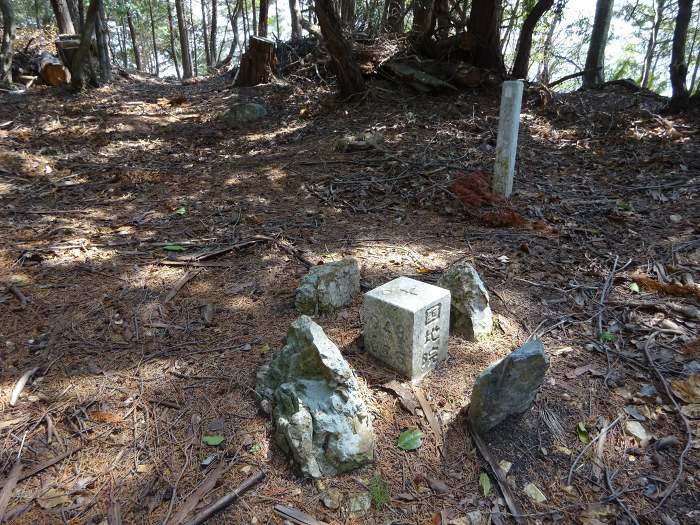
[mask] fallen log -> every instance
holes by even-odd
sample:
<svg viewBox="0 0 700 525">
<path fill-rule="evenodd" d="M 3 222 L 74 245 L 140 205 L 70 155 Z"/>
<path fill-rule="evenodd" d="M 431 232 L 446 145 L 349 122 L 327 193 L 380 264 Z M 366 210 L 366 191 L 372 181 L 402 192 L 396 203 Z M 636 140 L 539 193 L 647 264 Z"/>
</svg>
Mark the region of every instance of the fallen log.
<svg viewBox="0 0 700 525">
<path fill-rule="evenodd" d="M 47 52 L 42 52 L 38 60 L 39 68 L 39 75 L 46 84 L 53 86 L 57 86 L 61 84 L 70 82 L 70 73 L 67 67 L 66 68 L 59 58 Z"/>
</svg>

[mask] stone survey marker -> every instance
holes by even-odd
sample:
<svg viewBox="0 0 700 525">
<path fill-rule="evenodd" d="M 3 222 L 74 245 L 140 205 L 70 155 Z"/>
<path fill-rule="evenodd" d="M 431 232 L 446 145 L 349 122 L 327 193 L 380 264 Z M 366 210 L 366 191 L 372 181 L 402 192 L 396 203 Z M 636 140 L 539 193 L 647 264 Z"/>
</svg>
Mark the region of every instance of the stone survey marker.
<svg viewBox="0 0 700 525">
<path fill-rule="evenodd" d="M 412 380 L 421 378 L 447 357 L 450 311 L 450 292 L 442 288 L 405 277 L 399 277 L 365 294 L 363 305 L 364 337 L 365 348 L 369 353 L 385 363 L 391 368 Z"/>
</svg>

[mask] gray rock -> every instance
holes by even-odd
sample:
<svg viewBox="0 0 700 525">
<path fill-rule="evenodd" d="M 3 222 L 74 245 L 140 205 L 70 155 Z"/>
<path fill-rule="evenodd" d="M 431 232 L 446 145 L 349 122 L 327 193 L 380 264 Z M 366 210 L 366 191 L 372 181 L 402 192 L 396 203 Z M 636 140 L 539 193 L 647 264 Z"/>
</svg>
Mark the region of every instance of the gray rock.
<svg viewBox="0 0 700 525">
<path fill-rule="evenodd" d="M 525 412 L 533 403 L 538 389 L 542 382 L 549 363 L 540 340 L 533 340 L 519 348 L 503 359 L 491 365 L 477 377 L 472 394 L 469 409 L 469 421 L 473 428 L 482 433 L 490 430 L 510 416 Z"/>
<path fill-rule="evenodd" d="M 346 258 L 342 260 L 312 267 L 307 275 L 302 278 L 300 285 L 296 290 L 295 305 L 299 312 L 308 315 L 314 315 L 333 312 L 350 303 L 360 291 L 360 268 L 356 260 L 352 258 Z"/>
<path fill-rule="evenodd" d="M 335 344 L 327 338 L 321 327 L 305 315 L 293 322 L 288 332 L 285 346 L 269 365 L 263 366 L 257 374 L 257 391 L 261 398 L 261 407 L 271 416 L 275 429 L 275 440 L 279 447 L 291 456 L 305 477 L 315 478 L 350 471 L 372 461 L 374 449 L 373 434 L 369 412 L 361 397 L 355 375 Z"/>
<path fill-rule="evenodd" d="M 237 103 L 231 106 L 232 107 L 221 116 L 227 126 L 235 128 L 246 124 L 267 116 L 267 109 L 258 103 Z"/>
<path fill-rule="evenodd" d="M 469 263 L 460 263 L 452 266 L 445 271 L 438 281 L 437 285 L 451 291 L 451 312 L 450 319 L 452 332 L 473 341 L 478 340 L 486 336 L 493 330 L 493 320 L 489 302 L 489 295 L 477 271 Z"/>
</svg>

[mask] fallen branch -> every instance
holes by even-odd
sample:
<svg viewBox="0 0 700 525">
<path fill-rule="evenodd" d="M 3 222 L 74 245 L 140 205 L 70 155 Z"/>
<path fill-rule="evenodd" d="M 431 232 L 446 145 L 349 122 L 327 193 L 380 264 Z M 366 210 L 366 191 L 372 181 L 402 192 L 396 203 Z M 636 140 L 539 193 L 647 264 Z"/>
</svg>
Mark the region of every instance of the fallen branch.
<svg viewBox="0 0 700 525">
<path fill-rule="evenodd" d="M 178 525 L 184 521 L 188 514 L 194 510 L 207 493 L 214 489 L 216 484 L 228 468 L 228 464 L 224 460 L 216 469 L 212 470 L 209 474 L 187 498 L 180 508 L 168 523 L 168 525 Z"/>
<path fill-rule="evenodd" d="M 619 499 L 619 494 L 614 487 L 612 481 L 612 477 L 608 469 L 606 467 L 605 473 L 605 477 L 608 488 L 611 492 L 611 496 L 612 500 L 616 502 L 623 510 L 628 516 L 635 525 L 639 525 L 639 522 L 636 517 L 626 505 Z"/>
<path fill-rule="evenodd" d="M 32 470 L 22 473 L 17 481 L 22 481 L 31 477 L 61 461 L 65 459 L 81 449 L 83 445 L 80 445 L 42 463 L 32 469 Z M 3 480 L 5 481 L 0 481 L 0 487 L 4 487 L 8 480 Z"/>
<path fill-rule="evenodd" d="M 199 274 L 202 270 L 194 271 L 187 270 L 183 276 L 176 282 L 166 296 L 163 301 L 164 304 L 167 303 L 173 299 L 184 285 Z"/>
<path fill-rule="evenodd" d="M 29 301 L 28 299 L 17 286 L 11 283 L 6 283 L 7 288 L 20 302 L 21 307 L 24 308 Z"/>
<path fill-rule="evenodd" d="M 597 442 L 601 437 L 606 436 L 608 431 L 614 426 L 618 423 L 622 416 L 620 414 L 613 422 L 603 428 L 596 437 L 591 440 L 581 451 L 577 456 L 571 466 L 568 474 L 567 481 L 567 485 L 571 485 L 571 480 L 573 476 L 574 469 L 587 450 Z"/>
<path fill-rule="evenodd" d="M 520 514 L 522 514 L 511 491 L 510 487 L 500 467 L 491 454 L 481 436 L 469 426 L 470 433 L 478 450 L 489 465 L 500 488 L 511 515 L 518 525 L 525 524 Z"/>
<path fill-rule="evenodd" d="M 298 525 L 327 525 L 327 523 L 320 521 L 309 515 L 296 509 L 282 505 L 275 505 L 274 511 L 282 516 L 286 521 L 290 521 Z"/>
<path fill-rule="evenodd" d="M 25 372 L 20 378 L 15 385 L 12 391 L 9 404 L 14 407 L 18 400 L 24 388 L 31 377 L 38 371 L 38 366 Z"/>
<path fill-rule="evenodd" d="M 203 510 L 192 519 L 187 525 L 200 525 L 210 518 L 212 516 L 230 505 L 240 497 L 244 493 L 258 483 L 263 480 L 265 476 L 264 472 L 260 471 L 247 479 L 233 491 L 222 497 L 214 503 Z"/>
<path fill-rule="evenodd" d="M 22 466 L 20 459 L 17 459 L 14 464 L 7 479 L 3 483 L 3 488 L 0 494 L 0 523 L 2 523 L 5 516 L 5 512 L 15 487 L 21 476 Z"/>
</svg>

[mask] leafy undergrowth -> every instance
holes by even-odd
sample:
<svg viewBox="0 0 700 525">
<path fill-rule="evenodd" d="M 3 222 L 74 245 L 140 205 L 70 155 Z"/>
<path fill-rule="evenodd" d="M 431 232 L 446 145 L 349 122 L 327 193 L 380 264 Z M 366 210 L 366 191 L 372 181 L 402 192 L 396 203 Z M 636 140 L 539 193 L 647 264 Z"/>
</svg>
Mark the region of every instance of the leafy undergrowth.
<svg viewBox="0 0 700 525">
<path fill-rule="evenodd" d="M 125 523 L 171 523 L 200 483 L 217 475 L 216 487 L 200 497 L 200 506 L 215 500 L 261 469 L 267 477 L 212 523 L 283 522 L 273 509 L 278 502 L 332 523 L 445 523 L 472 513 L 509 520 L 496 480 L 469 437 L 463 415 L 476 374 L 535 334 L 542 338 L 552 363 L 533 409 L 484 437 L 492 456 L 503 467 L 517 504 L 532 521 L 602 523 L 673 520 L 687 524 L 697 518 L 698 500 L 697 338 L 700 253 L 698 190 L 700 135 L 692 123 L 658 116 L 662 101 L 618 87 L 556 97 L 543 108 L 532 102 L 524 108 L 515 195 L 506 203 L 491 200 L 486 180 L 494 157 L 498 100 L 473 92 L 449 98 L 428 98 L 374 88 L 359 105 L 338 105 L 327 91 L 307 82 L 235 90 L 222 78 L 184 86 L 150 80 L 122 80 L 79 97 L 46 88 L 0 99 L 0 168 L 1 368 L 0 467 L 6 477 L 19 453 L 26 473 L 58 457 L 56 462 L 18 482 L 9 504 L 16 523 L 98 523 L 118 506 Z M 299 479 L 279 449 L 251 391 L 258 367 L 276 353 L 294 314 L 293 293 L 306 265 L 349 255 L 360 260 L 366 290 L 401 274 L 433 282 L 451 262 L 469 260 L 478 268 L 490 292 L 497 328 L 491 337 L 476 344 L 451 337 L 449 359 L 421 383 L 438 428 L 430 424 L 424 410 L 409 413 L 384 385 L 397 377 L 362 352 L 360 299 L 344 311 L 318 320 L 355 369 L 375 422 L 376 463 L 317 485 Z M 242 129 L 228 130 L 218 117 L 238 100 L 264 103 L 270 116 Z M 321 503 L 321 493 L 332 488 L 343 498 L 368 490 L 375 503 L 365 516 L 348 516 Z M 337 151 L 334 146 L 344 135 L 381 134 L 383 140 L 362 151 Z M 399 447 L 401 434 L 412 428 L 423 434 L 417 447 Z M 17 379 L 32 371 L 14 407 L 8 403 Z"/>
</svg>

